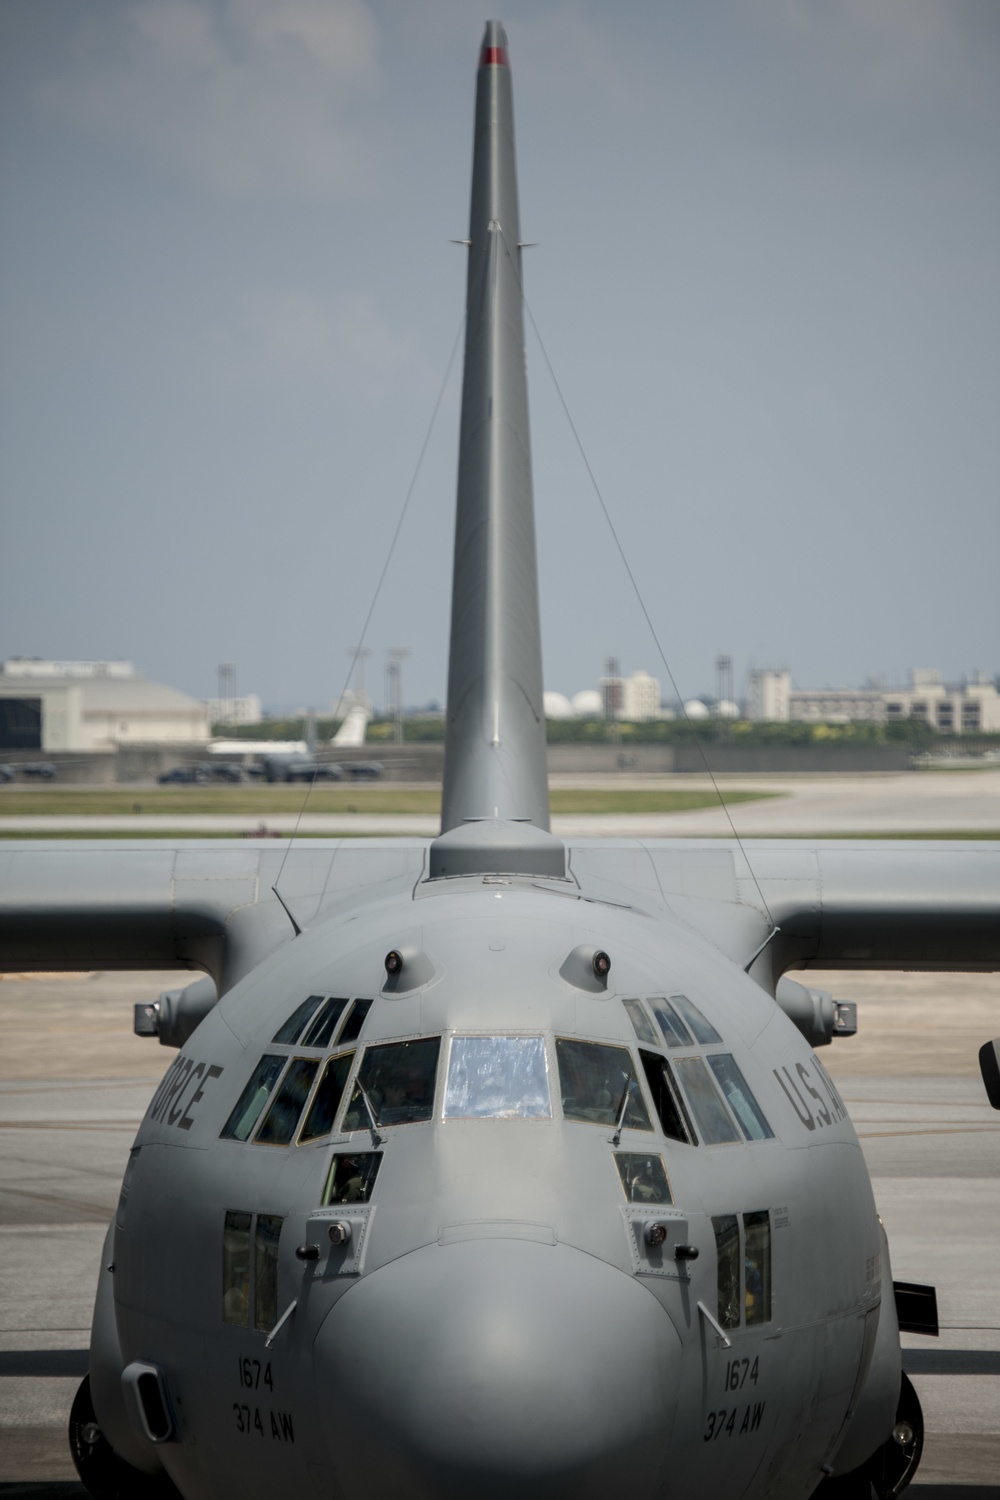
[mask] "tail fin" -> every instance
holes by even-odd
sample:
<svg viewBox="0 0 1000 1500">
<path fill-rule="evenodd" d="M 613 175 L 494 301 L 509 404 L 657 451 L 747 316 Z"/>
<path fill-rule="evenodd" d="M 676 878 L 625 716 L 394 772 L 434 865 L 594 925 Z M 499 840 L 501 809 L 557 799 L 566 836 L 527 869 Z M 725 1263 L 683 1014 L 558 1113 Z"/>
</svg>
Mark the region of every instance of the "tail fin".
<svg viewBox="0 0 1000 1500">
<path fill-rule="evenodd" d="M 455 858 L 461 845 L 468 870 L 522 869 L 527 873 L 563 873 L 564 849 L 550 836 L 537 577 L 522 308 L 520 232 L 514 144 L 511 78 L 505 32 L 499 22 L 489 21 L 482 43 L 477 88 L 467 291 L 467 317 L 460 443 L 441 838 L 432 847 L 432 873 L 458 873 Z"/>
<path fill-rule="evenodd" d="M 333 746 L 357 748 L 364 744 L 369 715 L 367 707 L 363 704 L 355 704 L 348 711 L 332 741 Z"/>
</svg>

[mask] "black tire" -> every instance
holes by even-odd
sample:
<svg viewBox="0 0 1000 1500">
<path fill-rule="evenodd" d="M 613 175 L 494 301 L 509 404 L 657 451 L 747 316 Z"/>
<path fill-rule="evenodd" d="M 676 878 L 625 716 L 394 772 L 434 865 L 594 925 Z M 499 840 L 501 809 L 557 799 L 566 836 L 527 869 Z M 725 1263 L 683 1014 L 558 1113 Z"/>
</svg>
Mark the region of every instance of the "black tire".
<svg viewBox="0 0 1000 1500">
<path fill-rule="evenodd" d="M 857 1470 L 825 1480 L 818 1491 L 823 1500 L 896 1500 L 911 1482 L 918 1468 L 923 1448 L 924 1430 L 922 1412 L 917 1394 L 907 1375 L 903 1373 L 893 1430 L 883 1445 Z"/>
<path fill-rule="evenodd" d="M 911 1482 L 919 1465 L 924 1441 L 924 1424 L 918 1396 L 908 1376 L 903 1373 L 893 1433 L 865 1466 L 880 1500 L 895 1500 Z"/>
<path fill-rule="evenodd" d="M 182 1500 L 180 1493 L 165 1474 L 150 1475 L 135 1468 L 117 1454 L 99 1427 L 92 1400 L 88 1374 L 81 1383 L 71 1409 L 68 1432 L 70 1451 L 81 1481 L 94 1500 Z"/>
</svg>

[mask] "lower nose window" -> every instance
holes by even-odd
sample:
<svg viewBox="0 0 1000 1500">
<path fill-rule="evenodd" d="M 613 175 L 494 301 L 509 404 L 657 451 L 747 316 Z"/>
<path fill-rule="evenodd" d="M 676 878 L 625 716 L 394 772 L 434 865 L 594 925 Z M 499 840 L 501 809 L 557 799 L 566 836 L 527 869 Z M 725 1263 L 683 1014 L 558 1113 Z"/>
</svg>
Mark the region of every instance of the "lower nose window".
<svg viewBox="0 0 1000 1500">
<path fill-rule="evenodd" d="M 332 1159 L 322 1200 L 323 1206 L 345 1203 L 368 1203 L 382 1159 L 382 1153 L 337 1154 Z"/>
<path fill-rule="evenodd" d="M 661 1157 L 637 1153 L 618 1152 L 614 1158 L 627 1199 L 632 1203 L 648 1203 L 671 1204 L 673 1200 Z"/>
</svg>

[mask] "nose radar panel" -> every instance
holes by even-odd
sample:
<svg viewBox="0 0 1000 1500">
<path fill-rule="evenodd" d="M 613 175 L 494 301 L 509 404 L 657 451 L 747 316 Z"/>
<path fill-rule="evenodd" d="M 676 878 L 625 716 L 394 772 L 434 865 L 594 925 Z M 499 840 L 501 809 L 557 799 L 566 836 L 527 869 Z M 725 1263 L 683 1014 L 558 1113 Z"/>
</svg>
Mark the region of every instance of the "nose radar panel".
<svg viewBox="0 0 1000 1500">
<path fill-rule="evenodd" d="M 680 1344 L 671 1320 L 651 1295 L 634 1279 L 589 1255 L 563 1245 L 478 1237 L 463 1242 L 429 1246 L 393 1262 L 361 1281 L 332 1310 L 315 1341 L 315 1373 L 332 1461 L 348 1493 L 434 1495 L 439 1500 L 517 1500 L 604 1499 L 619 1483 L 625 1462 L 632 1493 L 650 1494 L 672 1425 Z"/>
</svg>

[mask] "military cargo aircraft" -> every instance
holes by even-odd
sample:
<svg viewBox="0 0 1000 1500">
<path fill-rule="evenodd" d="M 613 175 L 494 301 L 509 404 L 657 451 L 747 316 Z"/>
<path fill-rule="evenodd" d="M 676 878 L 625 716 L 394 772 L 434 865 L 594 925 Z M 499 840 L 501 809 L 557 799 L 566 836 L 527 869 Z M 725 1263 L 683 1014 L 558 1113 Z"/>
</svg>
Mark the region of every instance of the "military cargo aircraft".
<svg viewBox="0 0 1000 1500">
<path fill-rule="evenodd" d="M 840 1095 L 813 1049 L 853 1027 L 849 1008 L 782 977 L 789 968 L 996 969 L 1000 964 L 1000 851 L 974 843 L 755 841 L 751 864 L 737 840 L 559 841 L 549 829 L 510 66 L 504 28 L 488 22 L 478 64 L 442 830 L 436 840 L 309 841 L 286 849 L 235 843 L 15 843 L 0 849 L 1 963 L 15 969 L 185 966 L 208 975 L 164 1007 L 142 1007 L 138 1026 L 178 1050 L 139 1127 L 102 1257 L 87 1377 L 74 1404 L 69 1437 L 81 1478 L 96 1500 L 141 1493 L 144 1482 L 189 1500 L 269 1500 L 285 1492 L 336 1500 L 603 1497 L 754 1500 L 899 1494 L 920 1460 L 920 1405 L 901 1370 L 899 1326 L 934 1329 L 933 1289 L 895 1286 L 863 1156 Z"/>
<path fill-rule="evenodd" d="M 315 715 L 309 714 L 305 747 L 302 751 L 273 750 L 267 749 L 260 752 L 260 761 L 268 782 L 285 781 L 343 780 L 345 772 L 355 779 L 377 779 L 382 773 L 382 766 L 374 761 L 351 763 L 332 759 L 317 751 Z M 355 704 L 348 711 L 330 743 L 333 751 L 361 747 L 364 743 L 370 713 L 364 704 Z"/>
</svg>

